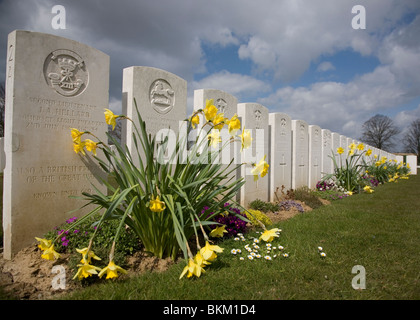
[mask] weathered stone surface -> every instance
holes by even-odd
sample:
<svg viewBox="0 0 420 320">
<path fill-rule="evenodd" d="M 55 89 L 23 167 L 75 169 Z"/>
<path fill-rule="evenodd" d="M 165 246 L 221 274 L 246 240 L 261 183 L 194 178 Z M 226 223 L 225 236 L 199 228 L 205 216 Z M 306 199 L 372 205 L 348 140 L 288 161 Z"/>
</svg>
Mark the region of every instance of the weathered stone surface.
<svg viewBox="0 0 420 320">
<path fill-rule="evenodd" d="M 109 57 L 100 51 L 75 41 L 47 34 L 24 31 L 15 31 L 9 34 L 7 58 L 5 133 L 5 146 L 6 164 L 4 174 L 3 221 L 4 233 L 4 255 L 8 260 L 18 251 L 54 227 L 62 223 L 71 215 L 70 211 L 85 205 L 86 201 L 69 198 L 69 196 L 81 196 L 82 191 L 93 192 L 91 182 L 95 183 L 94 174 L 100 172 L 96 163 L 89 154 L 85 157 L 74 152 L 70 128 L 76 128 L 81 131 L 90 131 L 103 141 L 107 141 L 106 135 L 107 127 L 104 116 L 104 108 L 108 108 L 109 70 Z M 76 213 L 80 216 L 89 209 Z M 104 190 L 103 186 L 96 184 L 99 188 Z M 101 157 L 100 150 L 97 155 Z"/>
</svg>

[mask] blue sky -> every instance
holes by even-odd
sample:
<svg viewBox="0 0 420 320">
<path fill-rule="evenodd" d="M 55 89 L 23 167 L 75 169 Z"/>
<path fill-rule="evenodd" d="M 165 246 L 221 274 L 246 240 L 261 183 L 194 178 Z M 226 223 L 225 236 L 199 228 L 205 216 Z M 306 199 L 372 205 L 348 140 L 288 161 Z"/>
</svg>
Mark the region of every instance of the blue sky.
<svg viewBox="0 0 420 320">
<path fill-rule="evenodd" d="M 416 0 L 215 0 L 139 0 L 103 1 L 6 0 L 0 0 L 0 81 L 4 82 L 7 40 L 7 34 L 17 28 L 54 34 L 82 42 L 106 52 L 111 57 L 110 91 L 110 108 L 117 112 L 121 110 L 122 69 L 129 66 L 151 66 L 167 70 L 188 81 L 188 111 L 192 110 L 193 93 L 195 89 L 210 88 L 223 90 L 236 96 L 240 102 L 259 102 L 272 112 L 279 111 L 288 113 L 293 119 L 299 119 L 354 138 L 360 138 L 362 123 L 376 114 L 389 115 L 403 131 L 411 121 L 420 116 L 420 1 Z M 51 27 L 52 6 L 62 4 L 66 10 L 66 30 L 56 30 Z M 354 16 L 352 7 L 361 4 L 366 8 L 366 29 L 353 30 L 351 22 Z"/>
</svg>

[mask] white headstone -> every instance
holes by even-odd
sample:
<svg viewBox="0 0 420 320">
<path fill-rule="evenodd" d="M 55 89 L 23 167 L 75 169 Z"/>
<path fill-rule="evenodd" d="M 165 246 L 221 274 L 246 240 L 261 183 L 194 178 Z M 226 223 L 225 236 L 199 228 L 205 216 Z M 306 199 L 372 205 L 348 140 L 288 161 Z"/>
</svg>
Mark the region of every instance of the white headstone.
<svg viewBox="0 0 420 320">
<path fill-rule="evenodd" d="M 176 137 L 180 129 L 187 117 L 186 111 L 187 107 L 187 82 L 183 79 L 167 71 L 151 67 L 137 66 L 134 66 L 123 69 L 123 90 L 122 113 L 130 118 L 139 128 L 139 119 L 138 119 L 134 100 L 136 102 L 139 112 L 146 126 L 147 133 L 156 137 L 157 143 L 167 135 L 171 139 L 169 143 L 168 149 L 172 150 L 176 141 Z M 123 126 L 121 142 L 126 145 L 133 158 L 134 164 L 138 164 L 137 150 L 132 135 L 134 131 L 133 123 L 130 121 L 125 121 Z M 144 159 L 143 151 L 139 145 L 139 155 Z M 172 134 L 166 133 L 169 128 Z M 172 155 L 171 151 L 168 156 Z"/>
<path fill-rule="evenodd" d="M 241 205 L 246 207 L 252 201 L 258 199 L 265 201 L 268 201 L 268 188 L 269 178 L 268 174 L 264 177 L 254 181 L 254 177 L 251 173 L 252 168 L 251 163 L 257 164 L 266 156 L 266 160 L 268 164 L 268 139 L 269 135 L 268 122 L 268 109 L 260 104 L 254 103 L 240 103 L 238 106 L 238 115 L 241 119 L 242 129 L 249 130 L 251 131 L 253 140 L 252 145 L 241 153 L 241 161 L 246 164 L 241 166 L 241 175 L 246 181 L 242 188 L 240 193 Z"/>
<path fill-rule="evenodd" d="M 350 149 L 350 145 L 353 143 L 353 139 L 351 138 L 346 138 L 346 140 L 345 149 L 343 146 L 344 152 L 344 154 L 347 156 Z"/>
<path fill-rule="evenodd" d="M 276 191 L 279 197 L 284 185 L 284 191 L 291 189 L 291 175 L 292 167 L 291 150 L 292 144 L 291 119 L 286 113 L 269 113 L 270 139 L 270 164 L 270 189 L 269 191 L 270 201 L 274 202 L 278 200 L 275 195 Z"/>
<path fill-rule="evenodd" d="M 308 186 L 309 172 L 309 146 L 308 125 L 305 121 L 301 120 L 292 120 L 292 188 L 295 189 L 306 186 Z"/>
<path fill-rule="evenodd" d="M 347 152 L 348 151 L 347 148 L 348 144 L 347 143 L 347 137 L 344 135 L 340 135 L 340 146 L 344 149 L 344 153 L 342 154 L 341 161 L 341 165 L 344 166 L 345 164 Z"/>
<path fill-rule="evenodd" d="M 309 143 L 309 162 L 308 185 L 309 188 L 315 188 L 317 183 L 321 180 L 322 155 L 322 139 L 321 128 L 316 125 L 308 125 Z"/>
<path fill-rule="evenodd" d="M 64 222 L 70 214 L 79 216 L 92 207 L 76 213 L 70 213 L 86 204 L 86 201 L 69 198 L 69 196 L 82 196 L 81 191 L 94 192 L 91 183 L 95 183 L 93 172 L 99 173 L 97 163 L 87 151 L 87 156 L 81 156 L 73 151 L 73 143 L 70 129 L 75 128 L 81 131 L 90 131 L 103 141 L 107 142 L 106 132 L 109 126 L 105 123 L 104 108 L 108 108 L 109 68 L 109 56 L 93 48 L 75 41 L 52 35 L 25 31 L 15 31 L 9 34 L 8 41 L 6 81 L 5 147 L 6 163 L 4 174 L 3 219 L 4 237 L 4 257 L 9 259 L 21 249 L 33 242 L 35 236 L 40 237 L 46 232 Z M 93 137 L 84 135 L 81 139 L 88 138 L 95 141 Z M 104 187 L 96 183 L 98 188 L 105 191 Z M 102 152 L 98 150 L 98 156 L 103 157 Z"/>
<path fill-rule="evenodd" d="M 206 101 L 213 99 L 214 106 L 218 109 L 218 113 L 223 113 L 225 118 L 231 119 L 237 112 L 237 105 L 238 103 L 237 98 L 230 94 L 220 90 L 214 89 L 200 89 L 194 91 L 194 110 L 204 109 L 206 106 Z M 220 131 L 221 141 L 223 141 L 219 144 L 219 148 L 223 148 L 218 161 L 224 165 L 228 165 L 233 158 L 234 162 L 230 165 L 229 170 L 234 169 L 240 162 L 240 143 L 230 143 L 231 136 L 229 133 L 227 125 L 224 125 Z M 205 120 L 204 116 L 200 116 L 200 125 L 197 126 L 197 134 L 199 134 L 200 126 L 202 126 Z M 237 172 L 233 172 L 229 177 L 236 179 L 240 174 L 240 170 Z M 210 128 L 208 127 L 204 129 L 206 134 Z M 239 129 L 236 134 L 240 134 Z M 238 195 L 238 201 L 239 199 L 239 193 Z"/>
<path fill-rule="evenodd" d="M 4 137 L 1 137 L 0 140 L 0 172 L 1 174 L 4 170 L 5 165 L 5 161 L 4 144 Z"/>
<path fill-rule="evenodd" d="M 336 166 L 340 167 L 341 165 L 341 159 L 346 157 L 346 154 L 344 153 L 340 155 L 339 153 L 338 155 L 337 149 L 341 146 L 340 141 L 340 134 L 335 132 L 334 131 L 331 135 L 332 139 L 332 149 L 334 156 L 332 154 L 333 158 L 335 158 L 335 166 L 334 164 L 333 165 L 333 169 L 334 171 L 335 167 L 336 164 Z"/>
<path fill-rule="evenodd" d="M 332 142 L 331 131 L 327 129 L 322 129 L 322 168 L 321 170 L 322 176 L 333 173 L 333 163 L 331 158 L 332 154 Z"/>
<path fill-rule="evenodd" d="M 413 175 L 417 175 L 417 155 L 413 154 L 411 154 L 406 156 L 406 162 L 408 166 L 409 164 L 410 170 L 410 174 Z"/>
</svg>

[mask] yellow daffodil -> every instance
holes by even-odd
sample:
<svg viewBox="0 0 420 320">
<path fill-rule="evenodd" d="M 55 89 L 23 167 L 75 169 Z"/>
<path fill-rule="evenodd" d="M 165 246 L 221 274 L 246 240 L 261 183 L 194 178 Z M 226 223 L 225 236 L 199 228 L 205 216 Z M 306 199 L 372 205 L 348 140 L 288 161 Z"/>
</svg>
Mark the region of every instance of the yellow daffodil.
<svg viewBox="0 0 420 320">
<path fill-rule="evenodd" d="M 205 271 L 201 265 L 197 264 L 198 263 L 194 260 L 190 258 L 186 267 L 184 268 L 182 273 L 181 274 L 179 279 L 181 279 L 188 271 L 187 277 L 189 278 L 194 275 L 198 277 L 200 277 L 202 272 L 206 272 Z"/>
<path fill-rule="evenodd" d="M 258 180 L 258 176 L 264 177 L 267 174 L 269 166 L 267 162 L 265 161 L 266 155 L 259 161 L 259 163 L 255 165 L 255 168 L 251 170 L 251 174 L 254 175 L 254 181 Z"/>
<path fill-rule="evenodd" d="M 60 256 L 61 255 L 54 250 L 54 245 L 51 245 L 50 247 L 45 250 L 41 256 L 43 259 L 50 260 L 54 260 L 59 258 Z"/>
<path fill-rule="evenodd" d="M 272 228 L 274 229 L 266 230 L 264 231 L 260 237 L 260 240 L 265 240 L 263 241 L 269 242 L 273 241 L 275 237 L 279 237 L 279 233 L 281 230 L 277 228 Z"/>
<path fill-rule="evenodd" d="M 373 193 L 374 191 L 370 186 L 366 186 L 363 188 L 366 193 Z"/>
<path fill-rule="evenodd" d="M 337 153 L 340 154 L 344 153 L 344 149 L 342 147 L 338 147 L 340 148 L 337 148 Z"/>
<path fill-rule="evenodd" d="M 40 244 L 38 244 L 38 248 L 44 251 L 45 250 L 46 250 L 51 247 L 52 243 L 52 240 L 50 240 L 42 238 L 35 237 L 36 240 L 40 242 Z"/>
<path fill-rule="evenodd" d="M 356 148 L 356 144 L 354 143 L 352 143 L 349 145 L 349 149 L 355 149 Z"/>
<path fill-rule="evenodd" d="M 236 114 L 229 120 L 227 120 L 229 134 L 233 136 L 237 133 L 236 132 L 240 129 L 241 124 L 239 119 L 238 118 L 237 114 Z"/>
<path fill-rule="evenodd" d="M 86 149 L 91 152 L 95 155 L 96 155 L 96 153 L 97 143 L 89 139 L 87 139 L 84 141 Z"/>
<path fill-rule="evenodd" d="M 365 144 L 361 143 L 357 145 L 357 149 L 360 151 L 363 151 L 364 149 L 364 145 Z"/>
<path fill-rule="evenodd" d="M 251 132 L 252 131 L 243 129 L 241 136 L 240 134 L 241 140 L 241 152 L 245 149 L 246 149 L 251 146 L 252 141 Z"/>
<path fill-rule="evenodd" d="M 84 152 L 85 142 L 81 142 L 79 143 L 73 143 L 73 146 L 75 153 L 79 154 L 77 153 L 81 152 L 84 155 L 86 155 L 85 150 Z"/>
<path fill-rule="evenodd" d="M 207 240 L 206 243 L 204 247 L 200 249 L 200 253 L 205 260 L 208 261 L 212 261 L 217 257 L 216 252 L 220 253 L 223 252 L 224 249 L 216 245 L 210 245 L 210 244 Z"/>
<path fill-rule="evenodd" d="M 121 116 L 117 115 L 115 115 L 111 110 L 107 109 L 106 108 L 104 113 L 105 115 L 105 120 L 108 125 L 112 125 L 112 130 L 114 130 L 116 125 L 116 119 Z"/>
<path fill-rule="evenodd" d="M 150 202 L 150 203 L 149 207 L 152 212 L 154 212 L 158 213 L 164 211 L 166 207 L 165 202 L 161 201 L 160 200 L 159 196 L 155 197 L 157 198 L 152 197 L 152 199 Z"/>
<path fill-rule="evenodd" d="M 213 99 L 209 99 L 211 100 L 206 100 L 206 106 L 204 110 L 204 114 L 206 119 L 206 121 L 212 121 L 215 117 L 218 111 L 218 110 L 213 104 Z"/>
<path fill-rule="evenodd" d="M 372 154 L 372 150 L 370 149 L 369 148 L 366 152 L 366 156 L 370 156 Z"/>
<path fill-rule="evenodd" d="M 210 134 L 208 134 L 208 139 L 210 140 L 210 144 L 213 148 L 217 148 L 218 144 L 221 142 L 220 131 L 215 129 L 212 129 Z"/>
<path fill-rule="evenodd" d="M 211 264 L 210 262 L 205 259 L 204 258 L 200 252 L 198 252 L 194 258 L 194 260 L 197 265 L 202 267 L 203 268 L 207 265 Z"/>
<path fill-rule="evenodd" d="M 80 143 L 81 136 L 86 132 L 82 132 L 77 129 L 73 128 L 71 128 L 71 134 L 73 141 L 73 142 L 78 143 Z"/>
<path fill-rule="evenodd" d="M 87 263 L 90 264 L 92 258 L 96 260 L 101 260 L 101 258 L 95 255 L 95 254 L 92 250 L 88 250 L 87 246 L 86 248 L 81 249 L 77 249 L 75 250 L 81 254 L 82 254 L 82 258 L 80 262 L 83 264 Z M 87 262 L 86 259 L 86 253 L 87 255 Z"/>
<path fill-rule="evenodd" d="M 221 225 L 223 226 L 219 226 L 212 230 L 209 235 L 212 237 L 223 237 L 223 234 L 229 232 L 225 230 L 226 226 L 227 225 Z"/>
<path fill-rule="evenodd" d="M 214 117 L 213 121 L 214 125 L 214 129 L 221 130 L 223 127 L 225 123 L 225 120 L 224 113 L 219 113 Z"/>
<path fill-rule="evenodd" d="M 114 263 L 114 261 L 110 261 L 107 267 L 103 268 L 99 273 L 98 275 L 101 279 L 105 272 L 107 273 L 106 279 L 110 279 L 118 277 L 118 272 L 125 274 L 128 272 L 122 268 Z"/>
<path fill-rule="evenodd" d="M 98 271 L 101 271 L 101 268 L 88 264 L 89 263 L 85 263 L 83 264 L 78 264 L 77 267 L 79 267 L 79 268 L 77 272 L 73 278 L 74 279 L 78 278 L 78 280 L 83 280 L 81 279 L 86 278 L 91 276 L 94 274 L 98 274 Z"/>
<path fill-rule="evenodd" d="M 188 278 L 192 276 L 194 271 L 195 265 L 194 260 L 190 258 L 187 264 L 187 266 L 185 266 L 181 274 L 179 279 L 180 279 L 188 272 L 187 276 Z"/>
<path fill-rule="evenodd" d="M 196 115 L 192 117 L 190 121 L 191 121 L 191 124 L 194 129 L 196 128 L 196 125 L 198 125 L 200 121 L 199 117 L 200 116 Z"/>
</svg>

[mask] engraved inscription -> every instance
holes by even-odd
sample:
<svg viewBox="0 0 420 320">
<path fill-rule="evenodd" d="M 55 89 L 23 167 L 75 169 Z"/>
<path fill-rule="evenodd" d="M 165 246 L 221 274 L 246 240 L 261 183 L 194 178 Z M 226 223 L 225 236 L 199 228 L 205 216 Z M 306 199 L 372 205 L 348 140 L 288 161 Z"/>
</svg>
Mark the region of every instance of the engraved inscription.
<svg viewBox="0 0 420 320">
<path fill-rule="evenodd" d="M 281 118 L 280 122 L 281 128 L 281 134 L 282 136 L 286 135 L 286 126 L 287 120 L 285 118 Z"/>
<path fill-rule="evenodd" d="M 12 76 L 13 72 L 13 61 L 14 49 L 13 45 L 11 45 L 9 46 L 8 63 L 8 77 L 10 78 Z"/>
<path fill-rule="evenodd" d="M 44 76 L 48 85 L 61 95 L 68 97 L 78 95 L 84 91 L 88 84 L 88 73 L 85 62 L 83 60 L 78 54 L 72 51 L 64 49 L 60 49 L 52 52 L 46 59 L 44 63 Z"/>
<path fill-rule="evenodd" d="M 261 110 L 257 109 L 254 112 L 256 124 L 255 122 L 255 128 L 257 129 L 261 129 L 262 127 L 262 114 Z"/>
<path fill-rule="evenodd" d="M 165 114 L 169 112 L 173 107 L 175 103 L 175 93 L 171 86 L 167 81 L 162 79 L 158 79 L 152 83 L 150 90 L 150 102 L 154 109 L 156 111 L 161 114 Z"/>
<path fill-rule="evenodd" d="M 225 100 L 221 98 L 220 98 L 216 100 L 216 105 L 215 105 L 220 113 L 225 113 L 227 106 L 227 104 Z"/>
<path fill-rule="evenodd" d="M 304 124 L 300 124 L 300 140 L 304 140 L 305 136 L 305 129 L 306 129 Z"/>
<path fill-rule="evenodd" d="M 38 186 L 33 188 L 32 198 L 40 200 L 54 198 L 67 198 L 68 196 L 81 195 L 82 191 L 91 192 L 91 189 L 86 184 L 95 179 L 95 175 L 91 172 L 97 168 L 93 167 L 90 167 L 78 165 L 72 165 L 57 165 L 33 167 L 19 167 L 13 170 L 27 185 L 34 185 Z M 79 189 L 74 189 L 68 190 L 69 186 L 74 188 L 78 185 L 80 185 Z M 47 190 L 39 190 L 45 188 Z"/>
<path fill-rule="evenodd" d="M 98 131 L 104 123 L 103 121 L 98 121 L 92 120 L 92 116 L 98 107 L 93 105 L 71 102 L 67 102 L 49 99 L 34 97 L 28 97 L 31 107 L 27 109 L 29 113 L 23 114 L 22 118 L 25 123 L 25 128 L 55 130 L 67 130 L 74 127 L 93 132 Z"/>
</svg>

